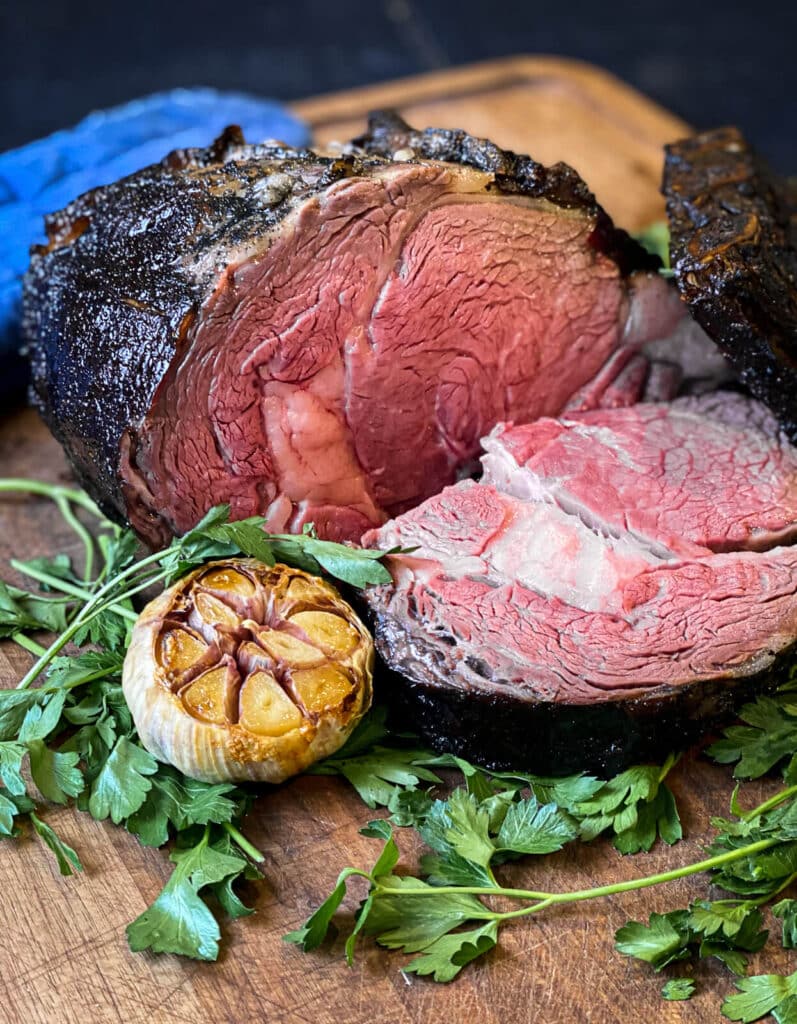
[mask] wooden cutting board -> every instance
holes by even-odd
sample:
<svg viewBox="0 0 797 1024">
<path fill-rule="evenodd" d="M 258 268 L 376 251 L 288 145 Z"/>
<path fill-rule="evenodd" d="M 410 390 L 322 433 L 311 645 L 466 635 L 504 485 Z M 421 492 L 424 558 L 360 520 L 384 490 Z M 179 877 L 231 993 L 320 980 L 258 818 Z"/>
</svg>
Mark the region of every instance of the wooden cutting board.
<svg viewBox="0 0 797 1024">
<path fill-rule="evenodd" d="M 674 908 L 706 891 L 699 879 L 574 907 L 504 929 L 499 948 L 447 987 L 400 973 L 402 957 L 362 942 L 353 970 L 345 967 L 340 939 L 309 956 L 282 942 L 281 935 L 298 925 L 329 891 L 344 864 L 371 865 L 375 844 L 357 831 L 373 815 L 340 780 L 304 777 L 262 796 L 247 823 L 247 834 L 266 855 L 265 880 L 250 892 L 258 911 L 251 918 L 223 925 L 223 953 L 215 965 L 128 952 L 123 928 L 153 900 L 170 873 L 165 852 L 145 849 L 122 830 L 67 809 L 51 809 L 46 817 L 83 858 L 85 874 L 62 880 L 50 855 L 32 840 L 0 843 L 0 1020 L 9 1024 L 174 1024 L 267 1022 L 271 1024 L 454 1024 L 471 1019 L 483 1024 L 593 1024 L 718 1021 L 721 995 L 733 987 L 724 969 L 703 963 L 695 971 L 701 993 L 688 1003 L 664 1003 L 659 996 L 662 979 L 612 951 L 614 931 L 629 918 Z M 686 132 L 685 124 L 600 70 L 567 60 L 519 57 L 296 103 L 295 110 L 310 122 L 320 143 L 361 132 L 368 109 L 394 105 L 416 126 L 461 127 L 547 162 L 564 159 L 578 168 L 619 223 L 634 230 L 660 216 L 661 144 Z M 658 847 L 651 854 L 624 859 L 605 843 L 572 847 L 561 854 L 511 868 L 508 877 L 543 890 L 580 888 L 655 872 L 701 858 L 710 815 L 727 812 L 730 774 L 692 754 L 671 775 L 688 837 L 677 848 Z M 0 421 L 0 475 L 69 479 L 62 453 L 33 412 L 24 411 Z M 0 559 L 73 549 L 71 536 L 45 501 L 0 501 Z M 29 659 L 14 644 L 0 645 L 0 686 L 15 685 Z M 773 943 L 765 958 L 752 958 L 755 971 L 788 972 L 790 958 Z M 745 789 L 751 803 L 763 799 L 764 785 Z M 345 905 L 349 912 L 362 895 L 359 891 Z"/>
</svg>

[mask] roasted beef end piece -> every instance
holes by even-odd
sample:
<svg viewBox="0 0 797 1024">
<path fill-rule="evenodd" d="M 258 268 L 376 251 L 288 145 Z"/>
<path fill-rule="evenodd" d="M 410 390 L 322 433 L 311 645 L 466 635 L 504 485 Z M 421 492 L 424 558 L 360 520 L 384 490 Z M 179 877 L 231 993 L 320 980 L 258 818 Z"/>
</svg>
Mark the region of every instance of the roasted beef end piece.
<svg viewBox="0 0 797 1024">
<path fill-rule="evenodd" d="M 49 244 L 34 252 L 25 284 L 24 325 L 33 368 L 33 398 L 91 495 L 155 547 L 190 528 L 213 504 L 229 503 L 233 519 L 262 513 L 273 531 L 298 531 L 311 520 L 322 537 L 352 540 L 451 484 L 480 452 L 479 441 L 500 420 L 528 421 L 563 411 L 574 399 L 598 405 L 634 352 L 683 324 L 685 314 L 675 290 L 653 270 L 654 261 L 611 222 L 573 170 L 560 166 L 549 169 L 461 132 L 414 132 L 401 121 L 383 117 L 372 123 L 372 134 L 338 157 L 288 149 L 278 144 L 249 145 L 232 129 L 208 149 L 180 151 L 130 177 L 87 194 L 48 220 Z M 403 131 L 402 152 L 387 145 L 389 121 L 394 143 Z M 623 379 L 621 393 L 632 396 L 635 380 Z"/>
<path fill-rule="evenodd" d="M 718 345 L 750 392 L 769 406 L 792 441 L 797 443 L 797 188 L 774 174 L 736 128 L 721 128 L 666 146 L 663 187 L 671 233 L 671 257 L 677 283 L 695 318 Z"/>
<path fill-rule="evenodd" d="M 382 691 L 411 712 L 414 725 L 431 744 L 488 765 L 557 774 L 582 769 L 610 772 L 684 746 L 759 690 L 782 680 L 794 658 L 797 629 L 797 548 L 788 546 L 797 536 L 797 453 L 777 431 L 765 406 L 738 394 L 718 393 L 657 404 L 581 412 L 520 427 L 498 427 L 487 441 L 482 481 L 462 481 L 368 536 L 373 546 L 415 549 L 389 558 L 393 584 L 367 592 L 378 652 L 395 677 Z"/>
</svg>

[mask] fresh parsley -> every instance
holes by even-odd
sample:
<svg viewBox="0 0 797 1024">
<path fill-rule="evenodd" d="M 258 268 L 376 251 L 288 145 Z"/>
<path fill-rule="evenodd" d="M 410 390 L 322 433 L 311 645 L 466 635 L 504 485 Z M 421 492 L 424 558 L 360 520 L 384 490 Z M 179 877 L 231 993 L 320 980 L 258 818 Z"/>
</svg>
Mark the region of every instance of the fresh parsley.
<svg viewBox="0 0 797 1024">
<path fill-rule="evenodd" d="M 391 579 L 381 560 L 385 553 L 320 541 L 309 527 L 300 538 L 266 534 L 262 516 L 230 523 L 228 506 L 213 508 L 195 528 L 158 554 L 143 554 L 134 535 L 109 523 L 82 492 L 36 481 L 0 480 L 0 492 L 25 491 L 51 498 L 84 547 L 82 574 L 65 555 L 10 563 L 39 587 L 29 592 L 0 581 L 0 637 L 11 637 L 36 656 L 16 689 L 0 692 L 0 835 L 16 837 L 27 819 L 34 834 L 52 851 L 63 874 L 80 869 L 79 857 L 37 813 L 41 799 L 62 804 L 71 799 L 96 819 L 124 826 L 145 845 L 161 846 L 173 839 L 173 875 L 154 903 L 127 931 L 131 947 L 213 960 L 218 953 L 219 925 L 205 898 L 211 896 L 233 918 L 251 913 L 235 889 L 239 881 L 258 879 L 261 856 L 237 827 L 251 805 L 252 795 L 236 785 L 199 783 L 156 761 L 140 744 L 121 689 L 121 671 L 131 626 L 138 617 L 132 600 L 149 588 L 168 583 L 211 559 L 245 554 L 270 564 L 282 559 L 359 587 Z M 434 774 L 421 768 L 415 775 L 392 773 L 393 784 L 438 780 Z M 47 650 L 28 634 L 44 631 L 57 634 Z M 93 536 L 77 513 L 95 516 L 98 528 Z M 365 783 L 362 766 L 353 766 L 350 777 Z M 92 649 L 67 654 L 68 646 L 91 644 Z M 28 789 L 23 768 L 27 762 L 34 789 Z"/>
<path fill-rule="evenodd" d="M 181 835 L 170 857 L 175 867 L 169 880 L 153 903 L 127 929 L 128 942 L 133 951 L 147 950 L 157 953 L 173 953 L 201 960 L 215 960 L 218 955 L 220 932 L 218 922 L 199 892 L 208 890 L 216 894 L 225 909 L 232 917 L 242 916 L 250 912 L 231 888 L 237 880 L 261 878 L 261 874 L 247 854 L 254 853 L 254 859 L 263 860 L 245 841 L 243 846 L 237 841 L 241 838 L 231 826 L 218 828 L 207 824 L 197 837 L 193 830 Z"/>
<path fill-rule="evenodd" d="M 658 972 L 674 962 L 695 957 L 716 957 L 734 974 L 742 975 L 747 965 L 746 954 L 756 952 L 765 944 L 769 932 L 761 928 L 763 918 L 755 903 L 740 901 L 710 901 L 701 900 L 693 903 L 688 910 L 676 910 L 663 915 L 651 914 L 647 925 L 637 921 L 629 922 L 616 932 L 615 943 L 619 952 L 646 961 Z"/>
<path fill-rule="evenodd" d="M 680 978 L 678 979 L 671 979 L 665 983 L 661 990 L 661 994 L 664 999 L 670 1001 L 682 1001 L 690 999 L 695 991 L 695 984 L 693 979 L 689 978 Z"/>
<path fill-rule="evenodd" d="M 761 975 L 749 977 L 736 982 L 739 993 L 728 996 L 722 1006 L 722 1012 L 730 1020 L 750 1024 L 771 1013 L 777 1024 L 795 1024 L 797 1020 L 797 972 L 789 976 L 773 975 Z"/>
</svg>

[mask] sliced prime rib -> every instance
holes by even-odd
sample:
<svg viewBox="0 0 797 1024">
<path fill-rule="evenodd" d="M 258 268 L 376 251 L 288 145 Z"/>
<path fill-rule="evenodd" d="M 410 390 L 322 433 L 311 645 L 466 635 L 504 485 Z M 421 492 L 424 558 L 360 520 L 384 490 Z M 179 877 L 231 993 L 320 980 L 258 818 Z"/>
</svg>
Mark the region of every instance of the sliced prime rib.
<svg viewBox="0 0 797 1024">
<path fill-rule="evenodd" d="M 797 537 L 797 452 L 778 434 L 768 410 L 751 398 L 720 392 L 667 403 L 573 413 L 525 426 L 499 426 L 487 440 L 483 480 L 460 482 L 367 536 L 373 546 L 416 549 L 389 559 L 394 583 L 367 592 L 381 658 L 397 673 L 393 690 L 398 702 L 414 710 L 413 724 L 433 744 L 494 766 L 561 772 L 584 767 L 609 771 L 687 743 L 709 721 L 725 715 L 755 688 L 777 679 L 792 655 L 797 637 L 797 547 L 783 546 Z"/>
<path fill-rule="evenodd" d="M 696 319 L 718 345 L 750 392 L 769 405 L 792 441 L 797 443 L 797 184 L 779 178 L 752 149 L 736 128 L 720 128 L 666 146 L 663 190 L 666 196 L 671 238 L 671 258 L 678 286 Z"/>
<path fill-rule="evenodd" d="M 24 328 L 32 360 L 34 401 L 65 449 L 86 489 L 110 514 L 127 519 L 153 547 L 190 528 L 213 503 L 229 502 L 234 518 L 265 513 L 270 529 L 296 531 L 311 519 L 323 537 L 352 539 L 451 484 L 479 453 L 479 439 L 501 420 L 529 421 L 573 407 L 623 404 L 645 394 L 666 397 L 677 384 L 678 370 L 634 355 L 643 345 L 692 330 L 676 291 L 655 272 L 656 261 L 613 224 L 575 172 L 564 164 L 549 168 L 461 132 L 414 131 L 394 116 L 382 115 L 350 151 L 334 158 L 272 144 L 248 145 L 231 129 L 208 150 L 180 151 L 129 178 L 86 194 L 47 221 L 49 243 L 34 252 L 25 285 Z"/>
</svg>

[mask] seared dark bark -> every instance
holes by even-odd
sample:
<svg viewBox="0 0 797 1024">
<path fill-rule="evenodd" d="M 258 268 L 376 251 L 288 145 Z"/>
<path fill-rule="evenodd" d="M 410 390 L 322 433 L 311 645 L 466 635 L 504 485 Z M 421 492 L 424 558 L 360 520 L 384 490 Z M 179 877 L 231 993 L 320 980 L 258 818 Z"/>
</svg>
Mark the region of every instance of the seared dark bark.
<svg viewBox="0 0 797 1024">
<path fill-rule="evenodd" d="M 793 442 L 797 442 L 797 190 L 773 174 L 736 128 L 723 128 L 680 141 L 667 147 L 663 185 L 671 231 L 671 255 L 677 283 L 695 318 L 716 342 L 751 393 L 768 404 Z"/>
<path fill-rule="evenodd" d="M 368 132 L 354 140 L 352 144 L 368 152 L 388 159 L 435 160 L 466 165 L 494 174 L 497 187 L 504 193 L 516 193 L 543 199 L 566 209 L 580 209 L 597 219 L 592 243 L 616 261 L 624 274 L 639 270 L 656 270 L 661 266 L 660 259 L 648 252 L 624 231 L 616 227 L 576 170 L 562 161 L 548 168 L 527 156 L 502 149 L 489 140 L 477 138 L 461 130 L 430 128 L 419 130 L 412 128 L 394 111 L 375 111 L 369 115 Z"/>
</svg>

